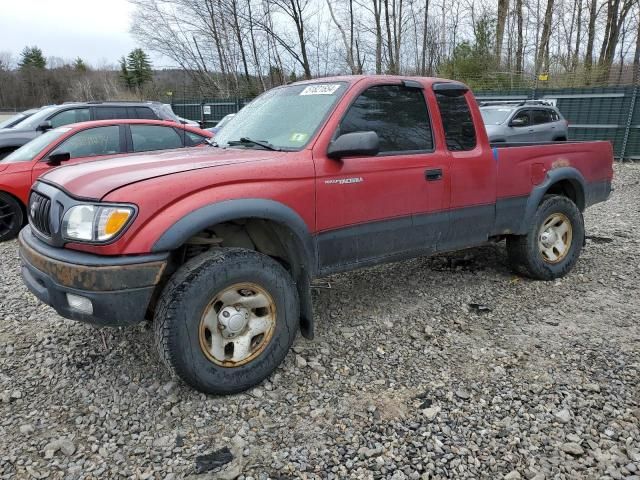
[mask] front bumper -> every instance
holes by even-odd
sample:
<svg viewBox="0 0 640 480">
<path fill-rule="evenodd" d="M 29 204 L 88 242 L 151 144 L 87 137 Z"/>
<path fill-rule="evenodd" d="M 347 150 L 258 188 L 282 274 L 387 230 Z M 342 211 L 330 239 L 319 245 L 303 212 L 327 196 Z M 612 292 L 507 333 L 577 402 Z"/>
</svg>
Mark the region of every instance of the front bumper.
<svg viewBox="0 0 640 480">
<path fill-rule="evenodd" d="M 167 264 L 168 253 L 158 254 L 114 257 L 94 255 L 61 248 L 51 247 L 34 236 L 28 226 L 20 232 L 19 239 L 22 277 L 29 290 L 43 302 L 51 306 L 63 317 L 100 326 L 125 326 L 134 324 L 143 320 L 154 292 L 161 279 Z M 66 294 L 73 294 L 90 300 L 92 305 L 92 313 L 86 313 L 71 307 Z"/>
</svg>

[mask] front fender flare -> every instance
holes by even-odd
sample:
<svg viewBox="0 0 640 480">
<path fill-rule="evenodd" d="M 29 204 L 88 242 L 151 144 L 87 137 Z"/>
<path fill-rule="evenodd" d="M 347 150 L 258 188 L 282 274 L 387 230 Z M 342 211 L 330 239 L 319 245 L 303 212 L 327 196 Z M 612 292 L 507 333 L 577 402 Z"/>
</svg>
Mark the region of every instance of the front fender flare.
<svg viewBox="0 0 640 480">
<path fill-rule="evenodd" d="M 216 224 L 237 219 L 253 218 L 272 221 L 284 227 L 290 235 L 289 243 L 295 250 L 294 255 L 297 265 L 292 265 L 301 305 L 301 332 L 307 338 L 313 338 L 314 327 L 310 286 L 310 281 L 316 275 L 317 257 L 314 240 L 303 219 L 291 208 L 277 201 L 264 199 L 238 199 L 223 201 L 206 205 L 191 212 L 173 224 L 157 239 L 152 248 L 152 252 L 164 252 L 174 250 L 181 246 L 190 238 L 201 231 Z"/>
</svg>

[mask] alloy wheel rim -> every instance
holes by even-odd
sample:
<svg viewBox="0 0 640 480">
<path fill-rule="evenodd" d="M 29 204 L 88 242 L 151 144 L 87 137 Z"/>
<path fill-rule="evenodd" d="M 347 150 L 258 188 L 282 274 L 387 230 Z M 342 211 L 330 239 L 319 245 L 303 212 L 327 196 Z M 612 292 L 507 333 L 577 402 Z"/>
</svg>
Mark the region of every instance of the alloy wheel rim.
<svg viewBox="0 0 640 480">
<path fill-rule="evenodd" d="M 224 367 L 236 367 L 249 363 L 261 354 L 272 339 L 276 323 L 276 308 L 274 298 L 264 289 L 255 283 L 237 283 L 226 288 L 217 293 L 205 310 L 200 321 L 199 334 L 199 341 L 202 352 L 211 362 Z"/>
<path fill-rule="evenodd" d="M 548 217 L 543 223 L 538 236 L 538 247 L 543 259 L 546 263 L 555 264 L 559 263 L 566 257 L 571 247 L 573 235 L 573 231 L 571 223 L 567 216 L 561 213 L 554 213 Z"/>
</svg>

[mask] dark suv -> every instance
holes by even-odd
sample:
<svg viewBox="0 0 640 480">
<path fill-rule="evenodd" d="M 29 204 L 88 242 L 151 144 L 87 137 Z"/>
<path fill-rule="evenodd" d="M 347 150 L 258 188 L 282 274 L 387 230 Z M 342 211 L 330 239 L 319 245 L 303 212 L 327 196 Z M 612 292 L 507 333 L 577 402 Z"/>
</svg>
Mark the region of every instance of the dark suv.
<svg viewBox="0 0 640 480">
<path fill-rule="evenodd" d="M 138 119 L 167 120 L 179 123 L 178 117 L 169 109 L 164 108 L 162 103 L 156 102 L 83 102 L 81 103 L 67 103 L 59 105 L 45 107 L 39 110 L 10 129 L 0 130 L 0 160 L 12 152 L 47 130 L 69 124 L 93 120 L 128 119 Z"/>
</svg>

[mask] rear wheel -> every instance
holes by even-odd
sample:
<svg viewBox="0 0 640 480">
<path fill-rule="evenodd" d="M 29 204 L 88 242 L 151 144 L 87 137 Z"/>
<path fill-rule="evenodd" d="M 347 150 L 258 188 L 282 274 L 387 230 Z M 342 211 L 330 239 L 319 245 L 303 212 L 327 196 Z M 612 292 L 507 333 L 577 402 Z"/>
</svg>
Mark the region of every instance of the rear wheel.
<svg viewBox="0 0 640 480">
<path fill-rule="evenodd" d="M 550 280 L 564 276 L 573 268 L 580 254 L 584 240 L 584 226 L 582 214 L 575 204 L 568 198 L 561 196 L 546 196 L 538 208 L 532 220 L 528 233 L 522 236 L 511 236 L 507 238 L 507 249 L 510 262 L 515 271 L 535 279 Z"/>
<path fill-rule="evenodd" d="M 296 335 L 299 323 L 299 310 L 297 292 L 292 279 L 286 270 L 273 259 L 254 251 L 241 249 L 220 249 L 207 252 L 187 262 L 172 278 L 162 294 L 154 319 L 157 349 L 162 358 L 171 371 L 191 386 L 205 393 L 228 394 L 243 391 L 259 383 L 272 373 L 284 359 Z"/>
<path fill-rule="evenodd" d="M 24 223 L 24 214 L 20 202 L 10 195 L 0 191 L 0 242 L 8 240 L 13 238 L 17 235 Z"/>
</svg>

